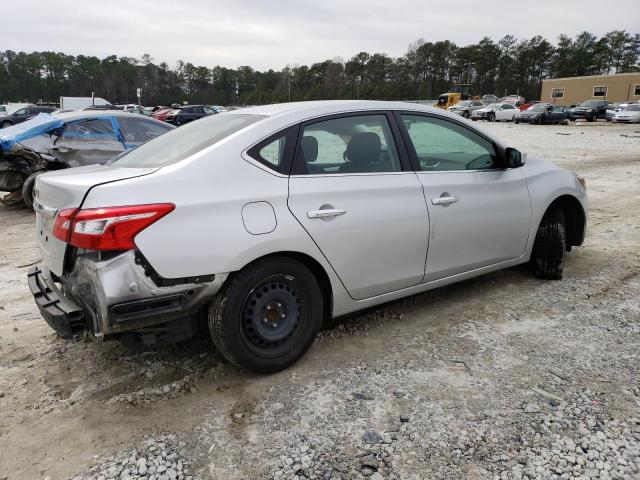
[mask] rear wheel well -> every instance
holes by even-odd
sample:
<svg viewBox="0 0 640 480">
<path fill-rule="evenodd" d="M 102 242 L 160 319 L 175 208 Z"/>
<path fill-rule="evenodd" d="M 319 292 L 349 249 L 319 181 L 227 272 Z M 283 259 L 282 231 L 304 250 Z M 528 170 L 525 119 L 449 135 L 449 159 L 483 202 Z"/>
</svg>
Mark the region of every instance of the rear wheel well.
<svg viewBox="0 0 640 480">
<path fill-rule="evenodd" d="M 297 260 L 308 268 L 317 280 L 322 292 L 323 302 L 323 319 L 331 318 L 333 309 L 333 299 L 331 283 L 325 270 L 319 262 L 309 255 L 300 252 L 286 251 L 272 253 L 255 259 L 240 270 L 248 269 L 257 261 L 276 256 L 285 256 Z M 235 273 L 231 273 L 228 277 L 232 277 Z M 229 280 L 227 279 L 225 283 Z"/>
<path fill-rule="evenodd" d="M 567 241 L 566 246 L 568 251 L 574 246 L 579 246 L 583 243 L 586 221 L 586 216 L 581 204 L 576 198 L 570 195 L 563 195 L 554 200 L 547 209 L 545 215 L 559 207 L 564 212 Z"/>
</svg>

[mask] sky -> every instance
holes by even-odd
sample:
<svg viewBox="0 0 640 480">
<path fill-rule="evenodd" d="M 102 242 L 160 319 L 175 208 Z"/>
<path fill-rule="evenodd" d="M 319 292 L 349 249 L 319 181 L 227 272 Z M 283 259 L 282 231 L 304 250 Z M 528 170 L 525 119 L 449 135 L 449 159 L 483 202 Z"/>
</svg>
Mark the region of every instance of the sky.
<svg viewBox="0 0 640 480">
<path fill-rule="evenodd" d="M 402 56 L 410 43 L 422 37 L 425 41 L 451 40 L 460 45 L 475 43 L 486 35 L 496 40 L 507 34 L 527 39 L 539 34 L 553 41 L 562 33 L 572 36 L 584 30 L 600 35 L 612 30 L 622 29 L 635 33 L 640 33 L 640 0 L 448 0 L 284 0 L 280 1 L 238 0 L 105 0 L 1 0 L 0 50 L 29 51 L 60 51 L 71 55 L 120 56 L 139 57 L 148 52 L 157 64 L 165 60 L 171 67 L 179 60 L 209 67 L 220 65 L 233 68 L 246 64 L 261 70 L 270 68 L 279 69 L 286 65 L 309 64 L 338 57 L 347 60 L 360 51 L 385 53 L 392 57 Z"/>
</svg>

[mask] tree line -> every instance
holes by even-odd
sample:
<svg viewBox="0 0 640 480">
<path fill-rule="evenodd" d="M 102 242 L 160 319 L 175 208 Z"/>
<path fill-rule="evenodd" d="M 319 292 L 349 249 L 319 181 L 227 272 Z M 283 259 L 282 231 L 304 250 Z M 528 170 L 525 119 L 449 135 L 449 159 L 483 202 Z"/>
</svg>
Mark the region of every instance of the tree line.
<svg viewBox="0 0 640 480">
<path fill-rule="evenodd" d="M 74 56 L 56 52 L 0 52 L 0 101 L 57 102 L 60 96 L 90 96 L 92 92 L 114 103 L 136 103 L 136 88 L 143 88 L 143 104 L 148 105 L 162 105 L 180 102 L 231 105 L 263 104 L 290 101 L 329 99 L 370 99 L 403 100 L 433 99 L 456 83 L 469 83 L 473 94 L 519 94 L 531 99 L 539 98 L 543 78 L 551 78 L 640 71 L 640 35 L 617 29 L 600 37 L 586 31 L 574 36 L 560 35 L 554 44 L 541 36 L 523 40 L 509 34 L 496 41 L 486 36 L 476 44 L 459 46 L 449 40 L 430 42 L 420 39 L 410 45 L 404 57 L 392 58 L 384 53 L 359 53 L 348 60 L 334 58 L 310 65 L 288 65 L 280 70 L 259 71 L 248 65 L 233 69 L 218 65 L 212 68 L 179 61 L 172 69 L 166 62 L 156 63 L 148 53 L 139 58 L 110 56 L 103 58 L 82 55 Z"/>
</svg>

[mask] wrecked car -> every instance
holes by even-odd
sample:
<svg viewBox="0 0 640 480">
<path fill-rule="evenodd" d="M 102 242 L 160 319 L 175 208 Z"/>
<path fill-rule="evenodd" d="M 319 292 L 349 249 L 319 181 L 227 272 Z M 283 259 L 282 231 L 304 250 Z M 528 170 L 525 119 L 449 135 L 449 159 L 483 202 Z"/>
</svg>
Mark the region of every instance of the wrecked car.
<svg viewBox="0 0 640 480">
<path fill-rule="evenodd" d="M 23 123 L 0 130 L 0 191 L 10 192 L 3 200 L 6 205 L 16 204 L 22 201 L 32 209 L 32 192 L 36 176 L 46 171 L 104 163 L 116 156 L 164 133 L 174 128 L 166 123 L 134 114 L 110 111 L 83 111 L 49 114 L 41 114 Z"/>
<path fill-rule="evenodd" d="M 305 354 L 325 320 L 527 262 L 538 279 L 562 279 L 565 253 L 584 242 L 587 206 L 586 181 L 546 160 L 527 160 L 525 155 L 455 114 L 419 104 L 365 101 L 323 101 L 261 106 L 214 115 L 188 124 L 155 139 L 107 164 L 49 173 L 37 177 L 34 204 L 42 262 L 28 272 L 28 284 L 42 316 L 60 336 L 69 338 L 85 329 L 102 341 L 136 333 L 144 338 L 165 335 L 185 316 L 208 312 L 209 332 L 218 351 L 234 364 L 256 372 L 274 372 L 290 366 Z"/>
</svg>

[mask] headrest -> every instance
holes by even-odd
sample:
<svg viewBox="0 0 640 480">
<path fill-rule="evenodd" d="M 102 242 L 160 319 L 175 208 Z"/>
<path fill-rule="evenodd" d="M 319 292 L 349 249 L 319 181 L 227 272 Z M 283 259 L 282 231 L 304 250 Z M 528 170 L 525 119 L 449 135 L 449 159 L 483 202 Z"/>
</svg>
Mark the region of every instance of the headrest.
<svg viewBox="0 0 640 480">
<path fill-rule="evenodd" d="M 318 142 L 315 136 L 303 136 L 300 146 L 304 157 L 305 162 L 310 163 L 317 161 L 318 151 Z"/>
<path fill-rule="evenodd" d="M 346 153 L 347 159 L 354 164 L 361 164 L 378 161 L 382 150 L 380 137 L 375 132 L 362 132 L 353 136 L 347 146 Z"/>
</svg>

